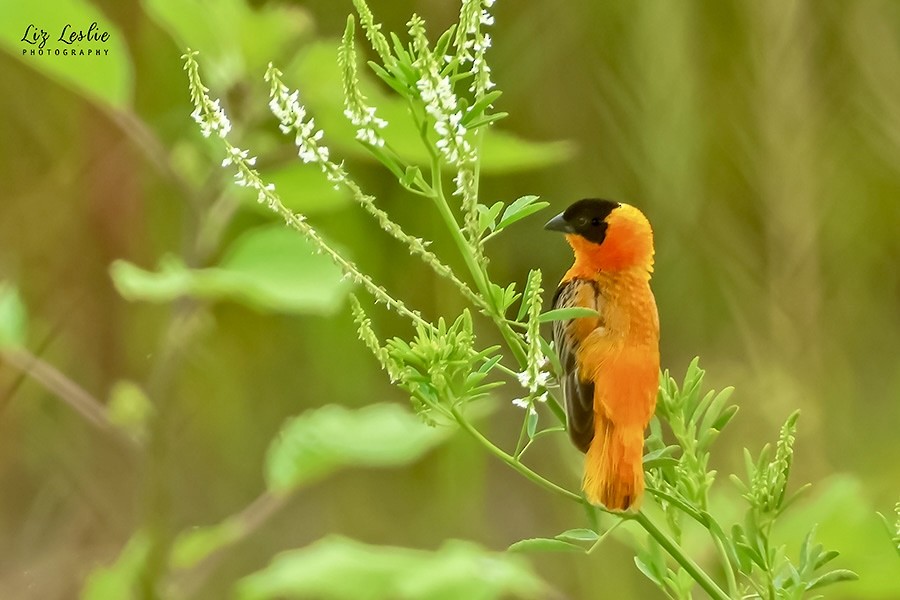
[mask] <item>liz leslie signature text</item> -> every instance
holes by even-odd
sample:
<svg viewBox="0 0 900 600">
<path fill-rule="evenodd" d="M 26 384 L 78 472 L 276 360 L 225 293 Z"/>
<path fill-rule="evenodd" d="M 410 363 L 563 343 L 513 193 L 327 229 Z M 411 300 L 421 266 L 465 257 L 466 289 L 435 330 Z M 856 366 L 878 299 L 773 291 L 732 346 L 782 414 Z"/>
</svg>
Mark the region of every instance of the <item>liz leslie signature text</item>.
<svg viewBox="0 0 900 600">
<path fill-rule="evenodd" d="M 97 22 L 92 22 L 87 30 L 74 28 L 70 23 L 64 25 L 55 41 L 70 46 L 83 43 L 107 43 L 111 34 L 107 31 L 101 31 Z M 20 41 L 43 50 L 51 37 L 50 31 L 29 23 Z"/>
</svg>

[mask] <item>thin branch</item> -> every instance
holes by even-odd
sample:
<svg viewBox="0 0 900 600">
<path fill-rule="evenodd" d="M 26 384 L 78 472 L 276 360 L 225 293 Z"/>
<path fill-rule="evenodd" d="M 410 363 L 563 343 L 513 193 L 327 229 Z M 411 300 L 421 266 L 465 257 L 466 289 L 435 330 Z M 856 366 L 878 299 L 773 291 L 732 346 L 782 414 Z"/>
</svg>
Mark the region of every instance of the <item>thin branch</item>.
<svg viewBox="0 0 900 600">
<path fill-rule="evenodd" d="M 104 404 L 56 368 L 28 351 L 20 349 L 9 349 L 0 351 L 0 359 L 29 377 L 50 393 L 55 395 L 92 426 L 101 431 L 134 448 L 139 448 L 138 442 L 118 428 L 109 420 Z"/>
<path fill-rule="evenodd" d="M 266 490 L 239 512 L 223 520 L 234 526 L 234 531 L 225 542 L 191 568 L 177 575 L 169 590 L 173 598 L 194 598 L 223 559 L 224 552 L 242 542 L 256 532 L 285 507 L 292 496 L 291 494 L 275 494 Z"/>
<path fill-rule="evenodd" d="M 696 564 L 678 545 L 671 537 L 662 530 L 649 518 L 645 512 L 641 511 L 633 514 L 626 513 L 621 516 L 635 521 L 655 540 L 663 547 L 666 551 L 711 597 L 717 600 L 729 600 L 729 596 L 713 581 L 711 577 Z"/>
</svg>

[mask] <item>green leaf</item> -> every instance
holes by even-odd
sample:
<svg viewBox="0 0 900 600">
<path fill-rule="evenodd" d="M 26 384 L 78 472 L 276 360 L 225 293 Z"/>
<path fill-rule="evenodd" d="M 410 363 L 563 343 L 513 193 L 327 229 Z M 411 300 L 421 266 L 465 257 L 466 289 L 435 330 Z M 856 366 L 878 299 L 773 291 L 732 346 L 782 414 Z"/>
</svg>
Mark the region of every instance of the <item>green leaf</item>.
<svg viewBox="0 0 900 600">
<path fill-rule="evenodd" d="M 838 551 L 833 550 L 829 550 L 822 553 L 817 556 L 813 568 L 817 570 L 840 555 Z"/>
<path fill-rule="evenodd" d="M 434 52 L 435 56 L 443 56 L 447 54 L 449 45 L 452 40 L 457 27 L 457 24 L 452 24 L 440 37 L 434 47 Z"/>
<path fill-rule="evenodd" d="M 124 35 L 94 4 L 83 0 L 44 0 L 40 2 L 21 2 L 14 0 L 0 0 L 0 12 L 3 16 L 0 47 L 29 67 L 54 80 L 93 102 L 119 109 L 127 109 L 131 104 L 134 76 Z M 77 41 L 71 44 L 59 41 L 67 25 L 66 35 L 81 32 L 86 35 L 93 22 L 98 24 L 92 35 L 108 33 L 107 41 Z M 43 49 L 44 55 L 31 55 L 31 51 L 40 52 L 38 46 L 21 41 L 26 33 L 34 33 L 34 27 L 45 30 L 49 36 Z"/>
<path fill-rule="evenodd" d="M 668 445 L 648 453 L 642 458 L 645 465 L 648 463 L 660 458 L 671 457 L 676 451 L 680 450 L 680 447 L 676 445 Z M 656 423 L 656 427 L 659 427 L 659 423 L 657 419 Z"/>
<path fill-rule="evenodd" d="M 736 405 L 732 405 L 723 410 L 711 425 L 711 429 L 718 431 L 724 430 L 723 429 L 737 413 L 740 408 Z"/>
<path fill-rule="evenodd" d="M 639 557 L 635 556 L 634 558 L 634 562 L 637 567 L 648 579 L 661 588 L 666 589 L 666 587 L 662 577 L 658 576 L 651 567 L 650 565 L 645 562 Z"/>
<path fill-rule="evenodd" d="M 472 130 L 494 123 L 507 117 L 509 113 L 503 112 L 499 112 L 485 115 L 471 121 L 468 126 Z"/>
<path fill-rule="evenodd" d="M 117 290 L 125 299 L 155 302 L 168 302 L 185 295 L 212 301 L 235 301 L 261 310 L 299 313 L 332 314 L 339 309 L 351 286 L 343 280 L 340 269 L 326 257 L 314 252 L 312 244 L 300 234 L 279 224 L 267 226 L 247 231 L 233 243 L 218 266 L 204 269 L 190 269 L 174 257 L 164 257 L 158 271 L 150 272 L 124 261 L 117 261 L 111 265 L 110 272 Z"/>
<path fill-rule="evenodd" d="M 518 541 L 509 546 L 508 551 L 513 552 L 571 552 L 584 553 L 585 549 L 580 546 L 560 539 L 540 538 L 531 538 Z"/>
<path fill-rule="evenodd" d="M 306 412 L 288 421 L 270 447 L 267 455 L 265 471 L 269 489 L 276 492 L 284 492 L 319 479 L 341 468 L 357 466 L 366 467 L 400 466 L 414 462 L 432 448 L 442 442 L 450 430 L 430 428 L 424 425 L 420 418 L 399 406 L 390 404 L 374 404 L 355 411 L 336 405 L 330 405 Z"/>
<path fill-rule="evenodd" d="M 351 195 L 342 185 L 337 189 L 323 174 L 317 165 L 301 163 L 295 159 L 277 168 L 261 169 L 261 177 L 268 183 L 273 184 L 284 205 L 295 212 L 307 215 L 338 210 L 347 207 L 351 202 Z M 276 216 L 269 208 L 258 202 L 256 193 L 240 193 L 245 200 L 246 207 L 254 210 L 265 216 Z"/>
<path fill-rule="evenodd" d="M 701 431 L 712 428 L 713 424 L 723 412 L 725 409 L 725 404 L 731 396 L 734 390 L 734 387 L 727 387 L 723 389 L 710 400 L 708 406 L 704 407 L 700 429 Z M 708 394 L 713 395 L 712 391 Z"/>
<path fill-rule="evenodd" d="M 689 422 L 698 420 L 708 409 L 711 405 L 715 397 L 715 390 L 711 390 L 701 399 L 697 398 L 697 403 L 686 407 L 685 414 L 685 419 Z"/>
<path fill-rule="evenodd" d="M 582 307 L 572 307 L 566 308 L 553 309 L 541 314 L 538 320 L 542 323 L 580 318 L 596 318 L 601 317 L 596 310 Z"/>
<path fill-rule="evenodd" d="M 499 231 L 512 224 L 520 220 L 549 206 L 549 202 L 538 201 L 539 196 L 529 195 L 519 198 L 510 204 L 503 213 L 495 229 Z"/>
<path fill-rule="evenodd" d="M 488 230 L 494 231 L 496 224 L 496 220 L 503 208 L 504 204 L 501 200 L 488 207 L 478 203 L 477 208 L 479 211 L 479 236 L 485 231 Z"/>
<path fill-rule="evenodd" d="M 260 76 L 264 72 L 269 61 L 276 61 L 294 50 L 302 38 L 313 33 L 313 22 L 305 10 L 283 4 L 268 4 L 253 6 L 241 0 L 218 0 L 213 3 L 177 0 L 143 0 L 142 5 L 149 17 L 171 36 L 177 46 L 200 51 L 203 58 L 206 82 L 212 89 L 226 89 L 241 79 Z"/>
<path fill-rule="evenodd" d="M 852 587 L 851 596 L 862 598 L 900 598 L 900 579 L 893 575 L 897 572 L 898 557 L 894 546 L 886 536 L 881 523 L 873 515 L 875 508 L 872 503 L 870 490 L 856 477 L 840 473 L 816 484 L 814 494 L 808 494 L 791 509 L 779 516 L 776 524 L 779 540 L 800 540 L 814 525 L 818 525 L 816 537 L 826 548 L 834 547 L 840 550 L 839 566 L 851 570 L 861 577 Z"/>
<path fill-rule="evenodd" d="M 749 574 L 753 567 L 752 551 L 750 549 L 745 543 L 737 541 L 731 542 L 731 553 L 737 557 L 739 569 L 743 573 Z"/>
<path fill-rule="evenodd" d="M 814 526 L 804 537 L 801 543 L 799 554 L 799 564 L 800 568 L 805 570 L 808 565 L 808 563 L 815 560 L 815 556 L 811 556 L 811 552 L 814 548 L 813 543 L 817 526 Z"/>
<path fill-rule="evenodd" d="M 526 416 L 526 432 L 530 440 L 534 438 L 538 422 L 538 414 L 536 410 L 529 408 L 528 412 Z"/>
<path fill-rule="evenodd" d="M 600 536 L 595 531 L 584 528 L 578 528 L 576 529 L 571 529 L 558 534 L 555 538 L 559 540 L 575 542 L 583 542 L 594 543 Z"/>
<path fill-rule="evenodd" d="M 566 161 L 575 155 L 575 145 L 565 141 L 541 142 L 524 140 L 495 127 L 485 130 L 484 141 L 482 148 L 482 165 L 481 172 L 486 173 L 501 173 L 518 172 L 546 167 Z"/>
<path fill-rule="evenodd" d="M 516 321 L 522 321 L 528 311 L 529 303 L 526 298 L 522 296 L 518 312 L 516 317 Z M 532 285 L 532 279 L 535 277 L 540 276 L 540 271 L 533 269 L 529 271 L 523 290 L 529 290 Z"/>
<path fill-rule="evenodd" d="M 501 307 L 503 315 L 522 295 L 515 291 L 515 282 L 509 284 L 504 292 L 504 296 L 503 303 Z"/>
<path fill-rule="evenodd" d="M 111 389 L 107 406 L 107 414 L 109 421 L 137 439 L 143 438 L 146 433 L 146 428 L 148 421 L 155 412 L 155 407 L 140 386 L 132 381 L 122 380 L 116 382 Z"/>
<path fill-rule="evenodd" d="M 404 176 L 400 182 L 403 185 L 407 187 L 413 187 L 414 182 L 418 179 L 422 177 L 422 173 L 420 168 L 415 166 L 408 166 L 405 171 Z"/>
<path fill-rule="evenodd" d="M 492 121 L 499 117 L 506 116 L 507 113 L 485 114 L 485 111 L 501 96 L 502 92 L 498 91 L 494 91 L 487 94 L 471 106 L 464 114 L 461 124 L 468 129 L 473 129 Z"/>
<path fill-rule="evenodd" d="M 219 549 L 229 545 L 240 539 L 242 532 L 242 525 L 234 519 L 227 519 L 221 523 L 212 526 L 192 528 L 181 533 L 175 539 L 170 557 L 170 566 L 175 569 L 190 569 Z"/>
<path fill-rule="evenodd" d="M 847 581 L 854 581 L 859 579 L 859 577 L 855 572 L 845 569 L 838 569 L 827 573 L 814 579 L 807 584 L 806 589 L 808 591 L 836 583 Z"/>
<path fill-rule="evenodd" d="M 765 562 L 759 551 L 748 544 L 740 543 L 735 543 L 735 550 L 742 564 L 748 565 L 744 572 L 748 574 L 753 566 L 749 563 L 753 563 L 761 569 L 766 570 Z"/>
<path fill-rule="evenodd" d="M 7 282 L 0 281 L 0 349 L 7 347 L 21 347 L 25 345 L 27 340 L 27 313 L 26 308 L 15 286 Z"/>
<path fill-rule="evenodd" d="M 380 65 L 372 61 L 368 61 L 368 64 L 379 78 L 381 79 L 395 91 L 402 96 L 405 96 L 407 92 L 407 86 L 391 73 L 386 70 Z"/>
<path fill-rule="evenodd" d="M 539 341 L 541 346 L 542 353 L 549 358 L 552 368 L 554 373 L 558 374 L 562 373 L 562 366 L 560 362 L 558 354 L 542 336 Z"/>
<path fill-rule="evenodd" d="M 497 284 L 493 283 L 489 283 L 489 289 L 490 299 L 492 305 L 497 307 L 502 310 L 506 303 L 506 290 Z"/>
<path fill-rule="evenodd" d="M 676 467 L 679 463 L 679 460 L 669 456 L 659 456 L 661 457 L 649 458 L 645 457 L 643 464 L 645 470 L 655 468 L 664 469 Z"/>
<path fill-rule="evenodd" d="M 329 536 L 305 548 L 279 554 L 265 569 L 244 578 L 238 583 L 236 598 L 240 600 L 301 599 L 315 598 L 325 600 L 391 600 L 404 599 L 455 600 L 469 598 L 488 600 L 513 597 L 536 598 L 547 597 L 549 589 L 520 556 L 486 551 L 473 543 L 451 540 L 434 552 L 386 546 L 372 546 L 339 536 Z"/>
<path fill-rule="evenodd" d="M 144 532 L 140 531 L 133 535 L 121 552 L 116 562 L 109 566 L 96 568 L 88 575 L 80 595 L 80 600 L 133 600 L 137 599 L 138 583 L 151 547 L 149 538 Z"/>
</svg>

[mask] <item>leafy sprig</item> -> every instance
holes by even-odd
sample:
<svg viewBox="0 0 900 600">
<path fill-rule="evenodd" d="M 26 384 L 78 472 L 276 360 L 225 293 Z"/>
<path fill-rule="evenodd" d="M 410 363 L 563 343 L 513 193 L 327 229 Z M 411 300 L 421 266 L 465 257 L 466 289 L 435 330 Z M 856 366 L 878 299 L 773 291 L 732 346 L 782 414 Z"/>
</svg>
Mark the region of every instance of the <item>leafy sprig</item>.
<svg viewBox="0 0 900 600">
<path fill-rule="evenodd" d="M 395 384 L 407 392 L 418 415 L 430 425 L 455 423 L 491 453 L 540 487 L 587 507 L 591 528 L 574 528 L 548 539 L 534 538 L 514 544 L 512 550 L 558 549 L 592 552 L 624 521 L 634 521 L 648 533 L 648 544 L 637 550 L 637 567 L 670 598 L 690 598 L 697 584 L 712 598 L 798 598 L 825 585 L 855 577 L 848 570 L 820 571 L 838 555 L 816 544 L 811 530 L 794 561 L 772 540 L 772 525 L 796 496 L 787 496 L 798 414 L 789 417 L 772 452 L 766 447 L 754 461 L 748 453 L 746 481 L 737 480 L 748 508 L 743 522 L 725 527 L 710 513 L 710 494 L 717 476 L 710 466 L 712 444 L 738 411 L 728 403 L 732 390 L 701 392 L 704 373 L 693 360 L 680 386 L 665 372 L 644 460 L 649 492 L 665 519 L 664 530 L 645 512 L 616 514 L 614 523 L 602 530 L 594 511 L 579 494 L 551 481 L 522 463 L 525 451 L 542 436 L 565 431 L 565 420 L 549 371 L 555 354 L 540 332 L 541 323 L 595 314 L 587 309 L 542 310 L 543 280 L 540 270 L 532 270 L 519 293 L 515 283 L 496 283 L 489 273 L 485 243 L 548 205 L 532 195 L 509 203 L 482 204 L 478 198 L 482 137 L 505 113 L 493 111 L 501 92 L 495 90 L 485 56 L 492 42 L 485 28 L 493 24 L 492 0 L 463 0 L 459 19 L 431 44 L 422 18 L 413 14 L 408 23 L 407 42 L 394 33 L 385 35 L 364 0 L 354 0 L 360 23 L 379 61 L 368 63 L 374 73 L 407 103 L 410 115 L 429 158 L 427 166 L 407 162 L 391 145 L 391 128 L 360 89 L 355 43 L 355 18 L 349 16 L 338 55 L 345 97 L 345 113 L 363 147 L 393 174 L 402 188 L 431 202 L 467 269 L 458 274 L 427 247 L 429 243 L 404 231 L 358 185 L 341 162 L 336 162 L 297 92 L 289 89 L 281 72 L 271 64 L 264 77 L 270 86 L 270 107 L 285 134 L 292 134 L 300 160 L 317 165 L 331 184 L 344 187 L 386 233 L 403 244 L 453 287 L 496 328 L 506 347 L 479 345 L 473 315 L 469 310 L 431 322 L 377 284 L 331 246 L 299 215 L 286 208 L 273 187 L 254 169 L 255 159 L 226 139 L 232 127 L 218 100 L 211 99 L 199 76 L 195 52 L 184 55 L 196 120 L 207 137 L 214 133 L 223 141 L 224 166 L 235 166 L 235 183 L 256 190 L 259 199 L 336 263 L 378 303 L 382 303 L 412 321 L 413 335 L 381 341 L 362 302 L 352 297 L 352 310 L 360 338 Z M 504 378 L 519 383 L 526 394 L 513 402 L 526 409 L 516 450 L 509 453 L 487 438 L 472 422 L 467 407 L 504 384 Z M 725 590 L 679 546 L 687 528 L 697 526 L 708 531 L 724 572 Z M 539 405 L 545 405 L 560 425 L 538 429 Z"/>
<path fill-rule="evenodd" d="M 841 569 L 821 573 L 822 567 L 839 555 L 836 551 L 827 551 L 814 543 L 815 529 L 806 534 L 798 559 L 790 559 L 783 546 L 774 545 L 772 529 L 776 520 L 809 486 L 803 486 L 791 496 L 787 494 L 799 411 L 790 415 L 782 427 L 773 454 L 770 446 L 764 446 L 756 460 L 745 450 L 746 482 L 734 475 L 730 478 L 738 487 L 747 506 L 743 522 L 724 527 L 710 512 L 710 493 L 717 473 L 709 468 L 711 445 L 736 414 L 737 406 L 727 404 L 733 389 L 701 393 L 704 372 L 695 359 L 690 365 L 680 387 L 667 371 L 662 378 L 657 407 L 657 417 L 652 423 L 644 464 L 647 470 L 648 492 L 655 496 L 677 541 L 692 522 L 707 530 L 725 573 L 729 596 L 745 598 L 802 598 L 804 593 L 830 584 L 857 578 L 853 572 Z M 651 543 L 636 559 L 639 569 L 673 598 L 690 598 L 693 579 L 682 569 L 672 569 L 655 543 Z M 665 443 L 668 436 L 674 438 L 674 444 Z"/>
</svg>

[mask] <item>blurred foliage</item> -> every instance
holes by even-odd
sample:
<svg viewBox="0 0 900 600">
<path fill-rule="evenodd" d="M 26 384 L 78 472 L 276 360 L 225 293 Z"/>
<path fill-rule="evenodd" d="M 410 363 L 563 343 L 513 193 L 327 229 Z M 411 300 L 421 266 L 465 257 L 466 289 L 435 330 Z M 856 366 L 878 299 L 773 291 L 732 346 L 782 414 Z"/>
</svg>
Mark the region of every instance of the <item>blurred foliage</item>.
<svg viewBox="0 0 900 600">
<path fill-rule="evenodd" d="M 313 171 L 299 166 L 264 113 L 262 74 L 269 59 L 280 63 L 360 180 L 406 226 L 446 249 L 426 206 L 396 187 L 360 152 L 342 115 L 336 49 L 350 2 L 49 1 L 21 4 L 1 0 L 4 135 L 0 139 L 0 344 L 27 348 L 96 398 L 109 398 L 109 417 L 131 435 L 149 426 L 148 398 L 166 432 L 161 473 L 85 424 L 55 396 L 0 357 L 0 598 L 71 598 L 122 599 L 151 557 L 140 524 L 155 517 L 171 532 L 227 522 L 263 488 L 260 471 L 270 441 L 287 418 L 331 403 L 354 407 L 404 398 L 389 386 L 355 335 L 353 319 L 340 303 L 348 288 L 327 272 L 309 286 L 317 259 L 231 186 L 195 132 L 178 56 L 188 44 L 208 56 L 211 80 L 241 123 L 290 207 L 304 212 L 380 281 L 426 313 L 459 306 L 454 295 Z M 535 193 L 560 208 L 576 197 L 605 196 L 638 204 L 655 225 L 658 253 L 654 282 L 663 330 L 663 363 L 677 372 L 699 353 L 714 384 L 732 384 L 743 415 L 716 443 L 724 472 L 741 470 L 741 447 L 760 447 L 760 431 L 774 431 L 797 405 L 804 414 L 791 475 L 799 481 L 828 480 L 779 519 L 774 536 L 798 540 L 817 523 L 816 540 L 842 551 L 842 564 L 861 575 L 857 583 L 828 589 L 828 598 L 893 598 L 900 595 L 895 550 L 874 510 L 890 515 L 897 497 L 900 408 L 900 101 L 900 6 L 890 0 L 805 2 L 706 0 L 690 3 L 623 1 L 558 5 L 500 1 L 490 57 L 509 117 L 488 144 L 481 198 L 491 204 Z M 339 473 L 283 501 L 275 514 L 246 534 L 230 531 L 210 545 L 233 545 L 218 561 L 200 560 L 207 574 L 184 585 L 198 598 L 224 598 L 238 579 L 265 565 L 274 550 L 307 546 L 266 567 L 287 570 L 286 588 L 268 589 L 255 574 L 240 583 L 250 598 L 317 588 L 300 562 L 384 554 L 384 569 L 369 575 L 386 585 L 429 563 L 447 574 L 445 593 L 469 582 L 466 568 L 486 552 L 471 545 L 385 554 L 383 546 L 435 547 L 437 539 L 469 538 L 490 549 L 566 527 L 579 517 L 452 439 L 405 469 Z M 544 555 L 533 565 L 551 587 L 572 598 L 592 598 L 601 580 L 609 597 L 648 597 L 653 593 L 613 538 L 589 555 Z M 523 281 L 532 267 L 562 274 L 569 251 L 520 225 L 487 245 L 498 280 Z M 23 57 L 21 35 L 30 22 L 56 32 L 66 21 L 85 28 L 95 19 L 111 36 L 109 57 Z M 456 2 L 373 2 L 378 17 L 397 30 L 415 9 L 440 29 L 456 18 Z M 530 452 L 531 462 L 575 485 L 578 459 L 563 445 Z M 489 554 L 511 585 L 496 591 L 541 596 L 543 587 L 506 555 Z M 207 317 L 197 328 L 183 299 L 170 306 L 125 302 L 110 280 L 110 264 L 117 288 L 161 299 L 196 294 Z M 503 403 L 490 422 L 498 437 L 514 441 L 519 432 L 518 410 Z M 710 497 L 711 508 L 740 519 L 738 489 Z M 409 131 L 390 129 L 390 140 L 409 160 L 419 160 Z M 385 90 L 370 76 L 363 89 L 379 105 Z M 685 530 L 685 547 L 705 547 L 696 531 Z M 181 564 L 208 557 L 209 542 Z M 592 544 L 572 533 L 559 543 Z M 181 352 L 166 351 L 182 333 Z"/>
<path fill-rule="evenodd" d="M 327 600 L 412 600 L 426 598 L 437 600 L 471 599 L 488 600 L 506 597 L 541 598 L 547 591 L 543 583 L 535 577 L 518 557 L 484 551 L 472 543 L 450 540 L 434 553 L 398 548 L 368 546 L 345 538 L 335 536 L 324 539 L 307 548 L 279 555 L 267 568 L 241 581 L 237 597 L 241 600 L 263 600 L 271 598 L 321 598 Z"/>
<path fill-rule="evenodd" d="M 274 492 L 283 493 L 314 480 L 343 466 L 384 466 L 401 465 L 412 462 L 445 438 L 448 431 L 422 427 L 420 420 L 406 410 L 394 405 L 373 404 L 353 413 L 340 406 L 325 406 L 312 413 L 306 413 L 289 421 L 271 447 L 267 459 L 266 472 L 269 489 Z"/>
<path fill-rule="evenodd" d="M 128 58 L 127 42 L 120 29 L 112 22 L 105 18 L 102 10 L 93 3 L 82 0 L 50 0 L 31 5 L 8 0 L 3 0 L 0 4 L 0 13 L 3 17 L 4 26 L 0 44 L 10 55 L 18 57 L 27 62 L 29 66 L 71 88 L 73 92 L 95 102 L 117 109 L 126 109 L 132 104 L 134 69 Z M 91 50 L 109 50 L 106 54 L 91 56 L 70 56 L 51 58 L 48 51 L 52 48 L 61 48 L 71 52 L 84 49 L 80 44 L 73 47 L 61 46 L 56 40 L 62 37 L 65 20 L 60 20 L 61 16 L 77 17 L 77 25 L 69 21 L 73 29 L 86 32 L 91 22 L 103 23 L 99 31 L 109 33 L 109 40 L 102 44 L 90 45 Z M 49 55 L 32 57 L 23 53 L 23 48 L 34 49 L 21 41 L 29 31 L 28 25 L 41 29 L 54 23 L 46 49 Z"/>
<path fill-rule="evenodd" d="M 5 346 L 12 347 L 24 345 L 27 339 L 27 311 L 16 288 L 9 283 L 0 281 L 0 348 Z"/>
<path fill-rule="evenodd" d="M 200 269 L 189 269 L 175 257 L 163 257 L 159 272 L 148 272 L 122 260 L 111 264 L 110 274 L 117 289 L 125 299 L 158 302 L 169 302 L 184 296 L 213 300 L 234 300 L 263 311 L 274 311 L 329 314 L 339 309 L 349 287 L 339 270 L 328 258 L 315 253 L 309 242 L 280 225 L 252 228 L 233 241 L 226 253 L 215 267 Z"/>
</svg>

